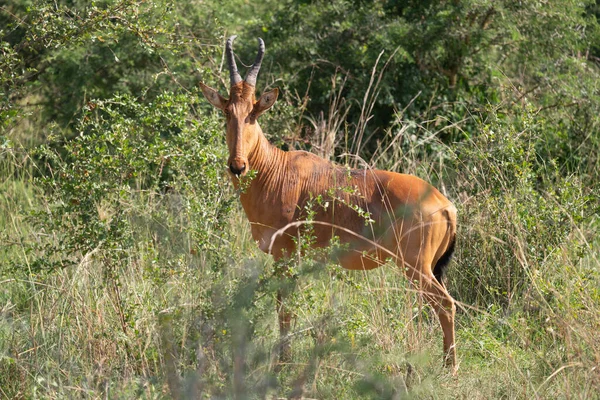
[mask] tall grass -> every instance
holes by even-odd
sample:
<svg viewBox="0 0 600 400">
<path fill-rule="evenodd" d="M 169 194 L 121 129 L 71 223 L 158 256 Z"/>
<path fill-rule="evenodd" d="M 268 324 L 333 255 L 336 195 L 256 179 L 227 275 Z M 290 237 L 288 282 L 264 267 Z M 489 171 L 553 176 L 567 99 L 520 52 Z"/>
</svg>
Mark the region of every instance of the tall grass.
<svg viewBox="0 0 600 400">
<path fill-rule="evenodd" d="M 257 249 L 250 236 L 248 222 L 235 201 L 214 153 L 222 155 L 221 128 L 212 117 L 194 111 L 184 98 L 167 95 L 146 109 L 129 98 L 103 104 L 88 112 L 81 129 L 87 136 L 59 153 L 42 152 L 54 175 L 50 183 L 26 175 L 14 149 L 2 153 L 2 190 L 0 194 L 0 283 L 0 396 L 4 398 L 57 397 L 122 398 L 255 398 L 280 397 L 333 398 L 594 398 L 600 390 L 600 275 L 597 195 L 576 176 L 562 176 L 558 167 L 537 163 L 536 148 L 541 142 L 538 130 L 492 120 L 478 135 L 451 149 L 445 146 L 422 125 L 399 118 L 369 165 L 414 173 L 436 183 L 458 206 L 460 219 L 457 252 L 449 272 L 447 287 L 460 304 L 457 318 L 458 374 L 452 377 L 442 366 L 441 332 L 436 318 L 398 269 L 391 265 L 370 272 L 345 271 L 318 258 L 302 257 L 293 267 L 295 278 L 287 282 L 277 278 L 272 260 Z M 275 292 L 281 284 L 294 288 L 289 305 L 295 316 L 292 328 L 292 362 L 279 366 Z M 344 111 L 322 123 L 313 118 L 315 128 L 322 126 L 322 143 L 330 143 L 332 132 L 341 126 Z M 90 174 L 110 189 L 95 192 L 94 179 L 82 186 Z M 96 225 L 79 247 L 81 229 Z M 110 153 L 116 149 L 130 149 L 129 158 Z M 163 114 L 172 115 L 172 125 L 164 126 Z M 27 156 L 32 149 L 22 146 L 17 153 Z M 536 116 L 524 111 L 523 121 Z"/>
</svg>

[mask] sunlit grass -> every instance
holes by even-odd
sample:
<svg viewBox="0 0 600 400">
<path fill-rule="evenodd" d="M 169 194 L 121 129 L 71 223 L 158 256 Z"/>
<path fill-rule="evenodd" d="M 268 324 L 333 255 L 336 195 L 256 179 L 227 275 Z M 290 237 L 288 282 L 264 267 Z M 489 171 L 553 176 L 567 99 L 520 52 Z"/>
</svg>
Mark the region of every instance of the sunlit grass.
<svg viewBox="0 0 600 400">
<path fill-rule="evenodd" d="M 531 181 L 504 172 L 490 161 L 479 143 L 473 143 L 469 155 L 452 161 L 458 166 L 450 176 L 440 162 L 423 169 L 413 155 L 401 155 L 408 170 L 431 180 L 439 180 L 459 209 L 459 242 L 447 278 L 448 289 L 458 302 L 457 326 L 458 372 L 454 377 L 442 366 L 441 331 L 437 319 L 416 290 L 392 264 L 370 272 L 350 271 L 308 256 L 297 258 L 295 289 L 288 304 L 295 317 L 292 324 L 292 362 L 280 366 L 277 361 L 278 335 L 275 295 L 278 283 L 271 258 L 260 251 L 250 237 L 249 226 L 240 206 L 225 214 L 227 235 L 214 231 L 199 232 L 204 204 L 197 201 L 195 190 L 155 194 L 134 189 L 116 203 L 105 202 L 91 211 L 111 215 L 113 207 L 123 207 L 135 242 L 116 258 L 113 248 L 98 246 L 84 253 L 75 253 L 60 269 L 37 271 L 30 267 L 36 258 L 50 256 L 45 249 L 60 248 L 59 236 L 45 230 L 41 219 L 32 218 L 31 210 L 44 209 L 48 199 L 29 175 L 15 176 L 15 159 L 4 159 L 0 198 L 0 396 L 7 398 L 52 397 L 164 398 L 304 396 L 308 398 L 396 398 L 406 395 L 416 398 L 593 398 L 600 388 L 599 366 L 600 354 L 600 266 L 597 234 L 599 218 L 588 214 L 586 191 L 576 180 L 555 180 L 560 186 L 554 194 L 531 191 Z M 195 241 L 209 237 L 211 241 L 203 248 Z M 518 138 L 506 139 L 510 146 L 519 146 Z M 228 188 L 218 198 L 234 196 Z M 497 175 L 486 178 L 487 167 Z M 552 229 L 543 224 L 557 223 Z"/>
</svg>

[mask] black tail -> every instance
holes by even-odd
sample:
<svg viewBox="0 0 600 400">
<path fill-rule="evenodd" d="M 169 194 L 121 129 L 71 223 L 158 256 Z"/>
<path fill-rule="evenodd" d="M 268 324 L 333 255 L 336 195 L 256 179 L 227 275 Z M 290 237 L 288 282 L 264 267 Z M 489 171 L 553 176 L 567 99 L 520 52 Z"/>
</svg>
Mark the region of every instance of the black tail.
<svg viewBox="0 0 600 400">
<path fill-rule="evenodd" d="M 433 270 L 433 274 L 436 279 L 439 283 L 442 283 L 442 279 L 444 274 L 444 272 L 450 261 L 455 249 L 456 239 L 455 235 L 451 240 L 451 241 L 447 249 L 437 262 Z"/>
</svg>

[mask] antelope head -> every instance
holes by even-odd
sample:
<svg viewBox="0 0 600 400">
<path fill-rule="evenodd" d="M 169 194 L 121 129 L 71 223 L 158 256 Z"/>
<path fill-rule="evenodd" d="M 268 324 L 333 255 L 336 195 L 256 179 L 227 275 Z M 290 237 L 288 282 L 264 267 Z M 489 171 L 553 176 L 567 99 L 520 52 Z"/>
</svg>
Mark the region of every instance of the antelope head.
<svg viewBox="0 0 600 400">
<path fill-rule="evenodd" d="M 231 36 L 226 42 L 226 53 L 230 75 L 230 88 L 229 99 L 224 98 L 214 89 L 200 83 L 203 94 L 212 105 L 223 111 L 226 117 L 226 139 L 229 151 L 228 167 L 232 174 L 239 177 L 245 175 L 251 167 L 249 163 L 249 156 L 259 142 L 261 131 L 257 123 L 257 118 L 274 104 L 278 95 L 278 88 L 264 93 L 256 101 L 255 92 L 256 81 L 265 50 L 265 46 L 263 40 L 259 38 L 259 47 L 257 56 L 246 77 L 243 81 L 237 69 L 232 47 L 232 43 L 236 36 Z"/>
</svg>

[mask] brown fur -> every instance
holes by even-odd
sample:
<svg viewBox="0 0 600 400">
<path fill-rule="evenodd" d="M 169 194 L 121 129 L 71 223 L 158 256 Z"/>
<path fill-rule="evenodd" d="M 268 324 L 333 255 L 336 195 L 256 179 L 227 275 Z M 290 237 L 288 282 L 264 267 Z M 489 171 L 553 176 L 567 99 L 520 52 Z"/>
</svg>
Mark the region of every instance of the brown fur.
<svg viewBox="0 0 600 400">
<path fill-rule="evenodd" d="M 255 88 L 243 81 L 231 87 L 230 99 L 223 98 L 213 89 L 201 84 L 204 95 L 211 103 L 227 114 L 227 143 L 230 154 L 228 162 L 230 169 L 244 175 L 250 170 L 257 170 L 257 175 L 240 196 L 242 205 L 251 224 L 252 235 L 262 250 L 272 253 L 276 260 L 295 253 L 293 237 L 298 233 L 298 221 L 304 220 L 306 202 L 320 195 L 322 206 L 317 206 L 314 227 L 316 246 L 326 246 L 333 235 L 339 236 L 341 242 L 349 245 L 349 249 L 338 257 L 343 268 L 358 270 L 376 268 L 391 258 L 406 271 L 408 279 L 416 283 L 438 315 L 443 330 L 445 361 L 451 368 L 456 369 L 454 326 L 455 306 L 443 283 L 435 278 L 432 268 L 440 261 L 447 263 L 453 246 L 456 232 L 456 207 L 437 190 L 419 177 L 380 170 L 352 170 L 332 163 L 313 154 L 302 151 L 283 151 L 271 145 L 265 137 L 256 119 L 274 103 L 277 96 L 277 89 L 263 94 L 259 100 L 255 99 Z M 283 304 L 278 296 L 281 334 L 286 334 L 289 329 L 289 315 L 282 314 Z M 232 174 L 233 183 L 238 187 L 240 177 Z M 365 212 L 374 222 L 365 224 Z"/>
</svg>

